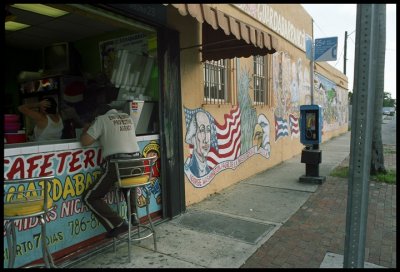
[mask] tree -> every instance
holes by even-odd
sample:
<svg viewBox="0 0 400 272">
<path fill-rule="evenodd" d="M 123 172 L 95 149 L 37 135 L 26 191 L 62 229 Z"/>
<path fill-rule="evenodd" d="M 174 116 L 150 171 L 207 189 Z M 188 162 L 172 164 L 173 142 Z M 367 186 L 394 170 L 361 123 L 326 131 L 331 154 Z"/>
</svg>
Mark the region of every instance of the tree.
<svg viewBox="0 0 400 272">
<path fill-rule="evenodd" d="M 351 105 L 352 105 L 353 93 L 354 92 L 349 91 L 348 94 L 348 104 Z"/>
<path fill-rule="evenodd" d="M 395 104 L 396 100 L 391 98 L 391 93 L 387 92 L 384 92 L 383 101 L 383 107 L 395 107 Z"/>
<path fill-rule="evenodd" d="M 383 146 L 381 133 L 382 129 L 382 107 L 387 100 L 391 100 L 391 96 L 390 93 L 384 92 L 384 79 L 385 57 L 386 35 L 386 5 L 377 5 L 380 7 L 379 12 L 379 23 L 377 55 L 377 59 L 376 66 L 377 70 L 375 85 L 375 90 L 374 111 L 375 109 L 374 117 L 373 136 L 372 134 L 371 161 L 370 174 L 373 175 L 379 173 L 387 173 L 384 165 Z"/>
</svg>

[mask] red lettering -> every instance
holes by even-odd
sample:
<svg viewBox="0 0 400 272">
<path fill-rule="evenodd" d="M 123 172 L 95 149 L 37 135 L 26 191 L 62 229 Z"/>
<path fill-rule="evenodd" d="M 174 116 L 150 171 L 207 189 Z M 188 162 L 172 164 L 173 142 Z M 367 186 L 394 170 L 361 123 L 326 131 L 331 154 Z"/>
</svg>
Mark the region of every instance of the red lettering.
<svg viewBox="0 0 400 272">
<path fill-rule="evenodd" d="M 33 177 L 33 171 L 40 166 L 36 163 L 34 162 L 42 158 L 42 155 L 36 155 L 38 156 L 34 156 L 28 159 L 27 158 L 27 162 L 29 166 L 27 171 L 28 173 L 28 178 Z"/>
<path fill-rule="evenodd" d="M 95 166 L 94 163 L 93 159 L 95 155 L 95 153 L 93 149 L 89 149 L 84 152 L 85 157 L 84 162 L 84 166 L 85 170 L 88 166 L 88 164 L 90 164 L 92 168 L 93 167 Z"/>
<path fill-rule="evenodd" d="M 74 172 L 82 168 L 82 164 L 78 164 L 76 163 L 80 162 L 80 158 L 77 156 L 83 152 L 83 150 L 79 150 L 73 153 L 72 154 L 72 159 L 69 164 L 69 172 Z"/>
<path fill-rule="evenodd" d="M 63 152 L 58 154 L 57 157 L 59 157 L 61 159 L 59 163 L 59 166 L 57 170 L 57 173 L 60 174 L 65 170 L 64 168 L 66 161 L 66 157 L 72 153 L 73 152 L 68 151 L 67 152 Z"/>
<path fill-rule="evenodd" d="M 11 167 L 10 166 L 9 172 L 7 175 L 7 179 L 10 180 L 17 178 L 15 177 L 19 172 L 19 178 L 25 178 L 24 174 L 25 170 L 24 166 L 25 166 L 23 158 L 19 157 L 15 159 Z"/>
<path fill-rule="evenodd" d="M 52 165 L 51 161 L 50 163 L 49 160 L 50 158 L 54 156 L 54 154 L 49 154 L 44 156 L 44 160 L 43 165 L 39 168 L 41 169 L 40 174 L 40 176 L 48 176 L 52 174 L 51 168 L 50 171 L 46 172 L 47 168 L 51 167 Z"/>
<path fill-rule="evenodd" d="M 99 150 L 97 158 L 97 165 L 101 165 L 102 161 L 102 149 L 99 148 Z"/>
</svg>

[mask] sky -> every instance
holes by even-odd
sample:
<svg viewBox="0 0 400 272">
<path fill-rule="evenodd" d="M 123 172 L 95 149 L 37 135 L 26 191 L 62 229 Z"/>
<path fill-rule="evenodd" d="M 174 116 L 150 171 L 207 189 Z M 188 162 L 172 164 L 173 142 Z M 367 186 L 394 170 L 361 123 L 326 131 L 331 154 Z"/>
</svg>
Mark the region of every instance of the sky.
<svg viewBox="0 0 400 272">
<path fill-rule="evenodd" d="M 348 34 L 347 45 L 347 55 L 346 74 L 348 78 L 348 83 L 349 91 L 353 90 L 354 59 L 355 54 L 356 16 L 357 4 L 301 4 L 314 20 L 314 39 L 318 38 L 333 37 L 338 37 L 337 57 L 336 61 L 327 62 L 343 73 L 344 61 L 344 48 L 345 30 Z M 385 64 L 385 70 L 384 91 L 391 93 L 391 98 L 396 98 L 396 4 L 386 4 L 386 41 Z"/>
</svg>

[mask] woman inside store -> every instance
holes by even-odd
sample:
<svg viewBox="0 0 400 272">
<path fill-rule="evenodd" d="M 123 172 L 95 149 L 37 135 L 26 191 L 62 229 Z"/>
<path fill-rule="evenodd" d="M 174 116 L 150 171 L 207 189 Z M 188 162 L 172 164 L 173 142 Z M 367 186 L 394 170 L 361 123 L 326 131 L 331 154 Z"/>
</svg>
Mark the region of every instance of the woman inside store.
<svg viewBox="0 0 400 272">
<path fill-rule="evenodd" d="M 18 110 L 26 116 L 31 118 L 35 122 L 34 133 L 35 141 L 40 141 L 61 139 L 62 132 L 64 127 L 62 119 L 58 113 L 57 108 L 57 104 L 56 100 L 52 97 L 44 97 L 38 101 L 40 102 L 29 104 L 24 104 L 18 107 Z M 34 109 L 40 109 L 38 111 Z"/>
</svg>

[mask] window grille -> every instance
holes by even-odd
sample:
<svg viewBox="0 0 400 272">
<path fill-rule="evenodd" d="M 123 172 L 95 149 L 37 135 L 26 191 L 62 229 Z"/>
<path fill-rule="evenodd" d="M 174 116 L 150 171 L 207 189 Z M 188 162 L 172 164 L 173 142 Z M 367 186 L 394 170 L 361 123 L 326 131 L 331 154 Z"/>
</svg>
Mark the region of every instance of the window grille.
<svg viewBox="0 0 400 272">
<path fill-rule="evenodd" d="M 210 104 L 223 104 L 227 102 L 227 60 L 220 60 L 216 61 L 204 61 L 204 96 L 205 103 Z"/>
<path fill-rule="evenodd" d="M 253 79 L 254 77 L 253 94 L 253 100 L 254 104 L 259 105 L 265 105 L 268 103 L 267 90 L 267 68 L 265 60 L 266 57 L 260 56 L 254 56 L 254 72 Z"/>
</svg>

